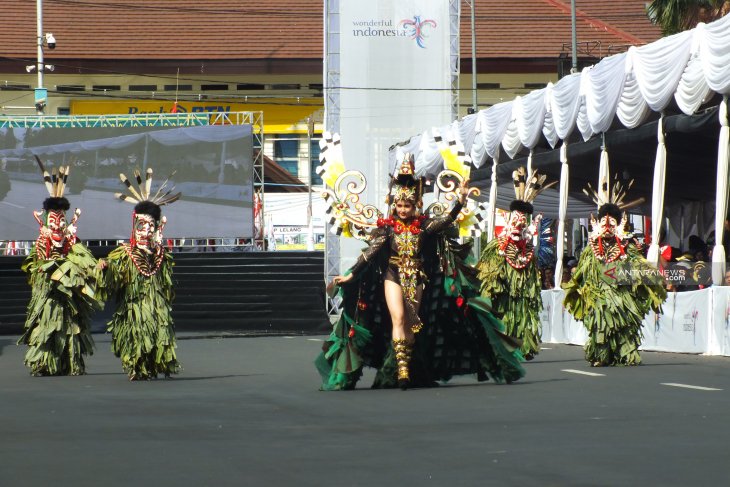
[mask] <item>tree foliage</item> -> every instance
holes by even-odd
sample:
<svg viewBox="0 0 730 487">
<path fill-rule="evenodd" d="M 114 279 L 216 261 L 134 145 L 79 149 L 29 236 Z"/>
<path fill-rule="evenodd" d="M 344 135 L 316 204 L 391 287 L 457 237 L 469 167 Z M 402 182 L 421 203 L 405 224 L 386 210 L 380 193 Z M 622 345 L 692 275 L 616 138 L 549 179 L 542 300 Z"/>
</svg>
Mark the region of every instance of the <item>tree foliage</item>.
<svg viewBox="0 0 730 487">
<path fill-rule="evenodd" d="M 730 0 L 653 0 L 647 7 L 648 14 L 654 23 L 660 26 L 664 35 L 671 35 L 694 27 L 700 22 L 710 22 L 719 18 L 730 12 Z"/>
</svg>

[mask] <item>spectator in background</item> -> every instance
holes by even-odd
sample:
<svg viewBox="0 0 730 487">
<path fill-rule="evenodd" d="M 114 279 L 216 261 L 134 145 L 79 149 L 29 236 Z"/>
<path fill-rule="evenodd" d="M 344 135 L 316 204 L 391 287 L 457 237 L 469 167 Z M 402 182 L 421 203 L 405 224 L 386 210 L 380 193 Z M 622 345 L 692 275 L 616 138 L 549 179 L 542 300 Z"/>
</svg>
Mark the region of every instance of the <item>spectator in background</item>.
<svg viewBox="0 0 730 487">
<path fill-rule="evenodd" d="M 688 240 L 689 251 L 693 260 L 699 262 L 707 262 L 707 245 L 699 236 L 695 235 L 691 235 Z"/>
<path fill-rule="evenodd" d="M 572 276 L 575 272 L 578 264 L 578 260 L 572 256 L 568 258 L 565 266 L 563 275 L 562 282 L 568 282 Z"/>
<path fill-rule="evenodd" d="M 546 267 L 540 270 L 542 280 L 542 284 L 541 288 L 544 290 L 549 290 L 554 288 L 554 269 L 551 267 Z"/>
<path fill-rule="evenodd" d="M 725 273 L 724 281 L 724 285 L 726 286 L 730 286 L 730 269 L 727 269 Z"/>
</svg>

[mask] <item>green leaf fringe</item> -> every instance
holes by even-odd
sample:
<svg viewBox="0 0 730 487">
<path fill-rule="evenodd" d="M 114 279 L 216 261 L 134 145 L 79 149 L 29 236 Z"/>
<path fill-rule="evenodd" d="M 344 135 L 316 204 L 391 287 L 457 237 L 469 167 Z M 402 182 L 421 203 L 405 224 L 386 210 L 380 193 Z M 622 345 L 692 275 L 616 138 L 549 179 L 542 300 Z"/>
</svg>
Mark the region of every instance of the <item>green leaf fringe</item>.
<svg viewBox="0 0 730 487">
<path fill-rule="evenodd" d="M 93 354 L 94 343 L 91 333 L 91 316 L 95 310 L 101 309 L 102 305 L 96 294 L 96 261 L 87 248 L 80 243 L 75 243 L 65 258 L 55 260 L 38 259 L 34 246 L 21 269 L 27 273 L 32 292 L 23 333 L 17 343 L 29 345 L 25 357 L 25 364 L 34 376 L 55 375 L 80 375 L 85 373 L 84 356 Z"/>
<path fill-rule="evenodd" d="M 154 275 L 147 277 L 139 273 L 123 247 L 121 246 L 111 252 L 107 258 L 107 268 L 103 274 L 103 292 L 106 297 L 115 297 L 116 309 L 106 329 L 112 334 L 112 352 L 122 360 L 122 367 L 132 380 L 143 380 L 155 378 L 162 373 L 166 378 L 179 371 L 180 367 L 175 354 L 176 343 L 173 323 L 171 315 L 171 304 L 174 298 L 172 275 L 173 259 L 171 254 L 166 252 L 159 269 Z"/>
<path fill-rule="evenodd" d="M 499 243 L 498 239 L 493 239 L 485 246 L 478 265 L 482 296 L 490 297 L 492 301 L 494 314 L 503 321 L 508 335 L 522 340 L 521 352 L 525 355 L 537 355 L 540 349 L 541 339 L 541 327 L 539 314 L 542 310 L 541 285 L 538 271 L 534 259 L 522 270 L 515 269 L 498 253 Z"/>
<path fill-rule="evenodd" d="M 627 266 L 636 271 L 642 271 L 651 276 L 644 279 L 634 279 L 628 284 L 618 285 L 604 274 L 607 267 L 598 260 L 590 247 L 586 247 L 581 255 L 575 272 L 571 280 L 563 285 L 565 291 L 564 306 L 576 320 L 581 320 L 590 335 L 584 349 L 586 360 L 596 365 L 636 365 L 642 363 L 638 350 L 642 340 L 641 327 L 642 321 L 650 309 L 661 314 L 661 306 L 667 295 L 661 278 L 656 275 L 656 270 L 639 252 L 634 246 L 630 244 L 627 248 L 627 263 L 618 265 Z"/>
</svg>

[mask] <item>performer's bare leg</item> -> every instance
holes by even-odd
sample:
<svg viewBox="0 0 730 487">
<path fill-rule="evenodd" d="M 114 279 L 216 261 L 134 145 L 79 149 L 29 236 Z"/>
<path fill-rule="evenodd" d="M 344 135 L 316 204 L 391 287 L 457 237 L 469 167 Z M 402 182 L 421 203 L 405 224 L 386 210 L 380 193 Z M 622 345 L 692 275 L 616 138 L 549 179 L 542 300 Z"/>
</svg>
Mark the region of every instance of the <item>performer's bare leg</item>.
<svg viewBox="0 0 730 487">
<path fill-rule="evenodd" d="M 399 340 L 406 339 L 405 321 L 406 315 L 405 304 L 401 287 L 398 283 L 388 280 L 384 280 L 384 287 L 385 299 L 391 317 L 392 327 L 392 336 L 393 340 Z"/>
<path fill-rule="evenodd" d="M 412 307 L 405 302 L 401 285 L 387 279 L 384 284 L 385 299 L 391 316 L 393 346 L 398 366 L 398 383 L 403 390 L 409 386 L 409 366 L 414 339 L 414 335 L 411 325 L 417 322 L 417 315 L 424 286 L 418 286 L 416 293 L 416 301 Z M 416 316 L 412 316 L 414 312 Z"/>
</svg>

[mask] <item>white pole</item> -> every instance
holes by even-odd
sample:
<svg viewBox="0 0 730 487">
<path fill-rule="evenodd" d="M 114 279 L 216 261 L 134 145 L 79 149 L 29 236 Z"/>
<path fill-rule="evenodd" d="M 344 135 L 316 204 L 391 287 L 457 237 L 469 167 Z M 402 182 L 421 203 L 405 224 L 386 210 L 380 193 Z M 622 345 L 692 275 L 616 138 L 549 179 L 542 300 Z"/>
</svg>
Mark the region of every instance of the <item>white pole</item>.
<svg viewBox="0 0 730 487">
<path fill-rule="evenodd" d="M 719 139 L 718 152 L 716 194 L 715 217 L 715 245 L 713 250 L 712 265 L 713 285 L 723 285 L 726 264 L 726 257 L 723 242 L 724 225 L 727 213 L 728 187 L 728 173 L 730 145 L 730 128 L 728 125 L 727 95 L 725 95 L 720 105 L 719 114 L 721 127 Z"/>
<path fill-rule="evenodd" d="M 572 64 L 571 73 L 578 73 L 577 50 L 577 44 L 576 21 L 576 7 L 575 0 L 571 0 L 571 30 L 572 52 Z"/>
<path fill-rule="evenodd" d="M 307 218 L 308 229 L 307 238 L 307 251 L 314 251 L 314 237 L 312 211 L 312 165 L 311 142 L 313 131 L 313 119 L 309 116 L 307 122 L 307 142 L 308 146 L 307 150 L 308 158 L 307 166 L 308 174 L 308 195 Z"/>
<path fill-rule="evenodd" d="M 658 265 L 660 245 L 659 239 L 660 231 L 662 225 L 665 183 L 666 157 L 666 149 L 663 131 L 663 113 L 658 121 L 657 140 L 657 151 L 655 161 L 652 200 L 652 241 L 648 250 L 647 256 L 647 260 L 654 265 Z"/>
<path fill-rule="evenodd" d="M 563 262 L 565 231 L 565 223 L 567 208 L 569 175 L 569 171 L 567 153 L 567 142 L 563 141 L 560 151 L 561 170 L 560 183 L 559 216 L 558 228 L 556 236 L 556 266 L 554 274 L 554 289 L 560 289 L 562 284 Z"/>
<path fill-rule="evenodd" d="M 471 9 L 470 13 L 471 19 L 471 38 L 472 60 L 472 85 L 473 103 L 472 108 L 476 114 L 478 110 L 477 87 L 477 67 L 476 46 L 475 23 L 475 4 L 476 0 L 471 0 L 470 5 Z"/>
<path fill-rule="evenodd" d="M 37 88 L 43 88 L 44 61 L 43 52 L 43 38 L 42 15 L 42 0 L 37 0 L 37 67 Z M 44 115 L 44 105 L 37 105 L 37 115 Z"/>
<path fill-rule="evenodd" d="M 498 152 L 493 160 L 490 191 L 489 201 L 488 230 L 487 241 L 491 241 L 494 237 L 495 229 L 496 211 L 497 183 L 496 172 L 498 164 Z"/>
</svg>

